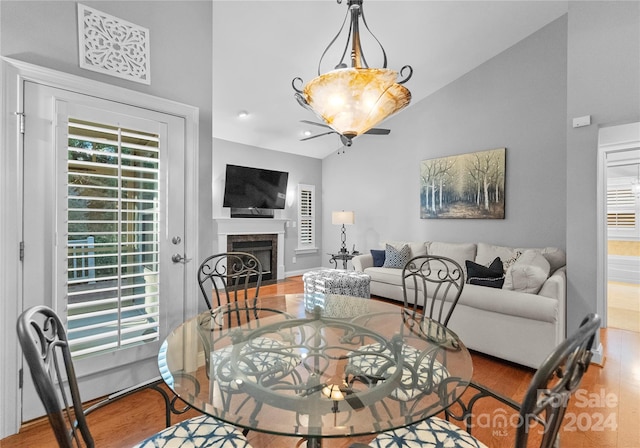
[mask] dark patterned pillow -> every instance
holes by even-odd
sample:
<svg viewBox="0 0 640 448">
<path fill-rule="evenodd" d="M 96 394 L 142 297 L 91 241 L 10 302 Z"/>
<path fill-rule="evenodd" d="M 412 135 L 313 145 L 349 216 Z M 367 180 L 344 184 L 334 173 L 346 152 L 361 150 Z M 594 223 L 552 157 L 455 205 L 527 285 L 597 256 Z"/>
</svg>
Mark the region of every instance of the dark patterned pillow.
<svg viewBox="0 0 640 448">
<path fill-rule="evenodd" d="M 404 268 L 404 267 L 411 257 L 411 251 L 409 245 L 403 245 L 399 250 L 392 245 L 386 244 L 385 253 L 385 259 L 383 267 L 390 268 Z"/>
<path fill-rule="evenodd" d="M 381 267 L 384 265 L 385 259 L 385 250 L 377 250 L 373 249 L 370 251 L 373 258 L 373 266 L 376 267 Z"/>
<path fill-rule="evenodd" d="M 486 266 L 478 264 L 469 260 L 466 260 L 467 279 L 467 283 L 477 285 L 498 288 L 502 288 L 505 279 L 505 275 L 503 269 L 503 264 L 500 258 L 496 257 L 489 266 Z"/>
</svg>

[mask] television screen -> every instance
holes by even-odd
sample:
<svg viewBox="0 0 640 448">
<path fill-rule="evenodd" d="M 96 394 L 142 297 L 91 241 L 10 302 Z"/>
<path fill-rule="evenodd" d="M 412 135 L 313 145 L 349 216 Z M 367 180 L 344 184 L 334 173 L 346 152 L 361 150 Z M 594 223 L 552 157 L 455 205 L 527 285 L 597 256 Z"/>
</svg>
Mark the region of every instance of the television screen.
<svg viewBox="0 0 640 448">
<path fill-rule="evenodd" d="M 286 172 L 232 165 L 227 165 L 223 207 L 242 208 L 285 209 L 288 173 Z"/>
</svg>

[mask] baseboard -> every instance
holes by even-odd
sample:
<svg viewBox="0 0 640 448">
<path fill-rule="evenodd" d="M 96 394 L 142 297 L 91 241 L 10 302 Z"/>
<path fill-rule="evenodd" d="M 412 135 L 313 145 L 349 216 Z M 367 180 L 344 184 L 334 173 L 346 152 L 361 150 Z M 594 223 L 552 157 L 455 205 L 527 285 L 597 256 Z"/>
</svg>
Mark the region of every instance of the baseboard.
<svg viewBox="0 0 640 448">
<path fill-rule="evenodd" d="M 602 343 L 599 343 L 597 348 L 593 349 L 592 350 L 592 354 L 591 363 L 597 365 L 601 367 L 604 367 L 604 365 L 606 358 L 604 354 Z"/>
<path fill-rule="evenodd" d="M 289 277 L 300 276 L 309 271 L 323 269 L 328 269 L 325 267 L 326 268 L 321 267 L 317 267 L 315 268 L 309 268 L 301 270 L 291 271 L 286 271 L 285 273 L 285 277 Z"/>
</svg>

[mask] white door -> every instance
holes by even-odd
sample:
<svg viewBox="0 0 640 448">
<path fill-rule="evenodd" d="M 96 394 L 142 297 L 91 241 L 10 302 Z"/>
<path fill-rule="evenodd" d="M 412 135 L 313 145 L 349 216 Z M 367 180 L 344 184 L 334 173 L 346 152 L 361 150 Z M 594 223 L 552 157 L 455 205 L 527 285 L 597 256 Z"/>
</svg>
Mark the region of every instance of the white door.
<svg viewBox="0 0 640 448">
<path fill-rule="evenodd" d="M 606 153 L 607 167 L 607 203 L 606 216 L 608 241 L 606 245 L 607 269 L 605 273 L 607 289 L 606 302 L 606 326 L 631 331 L 640 331 L 640 166 L 640 147 Z"/>
<path fill-rule="evenodd" d="M 640 122 L 600 128 L 598 134 L 598 234 L 597 311 L 603 318 L 604 326 L 612 326 L 638 332 L 638 319 L 640 315 L 640 302 L 638 295 L 640 280 Z"/>
<path fill-rule="evenodd" d="M 156 358 L 160 344 L 169 331 L 182 321 L 184 302 L 184 263 L 172 261 L 172 254 L 184 254 L 185 226 L 185 129 L 184 118 L 45 86 L 27 81 L 24 88 L 25 133 L 24 138 L 24 211 L 23 308 L 42 303 L 54 308 L 66 323 L 82 395 L 85 400 L 104 395 L 158 375 Z M 25 364 L 22 403 L 22 422 L 44 414 Z"/>
</svg>

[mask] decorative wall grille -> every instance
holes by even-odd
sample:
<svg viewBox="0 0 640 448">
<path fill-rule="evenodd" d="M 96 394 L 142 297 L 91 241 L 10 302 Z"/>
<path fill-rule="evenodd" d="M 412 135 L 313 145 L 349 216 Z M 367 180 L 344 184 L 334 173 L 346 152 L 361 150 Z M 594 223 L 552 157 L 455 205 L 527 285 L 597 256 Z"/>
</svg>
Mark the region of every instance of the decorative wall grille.
<svg viewBox="0 0 640 448">
<path fill-rule="evenodd" d="M 78 4 L 79 63 L 82 68 L 150 85 L 150 67 L 149 30 L 145 28 L 83 5 Z"/>
</svg>

